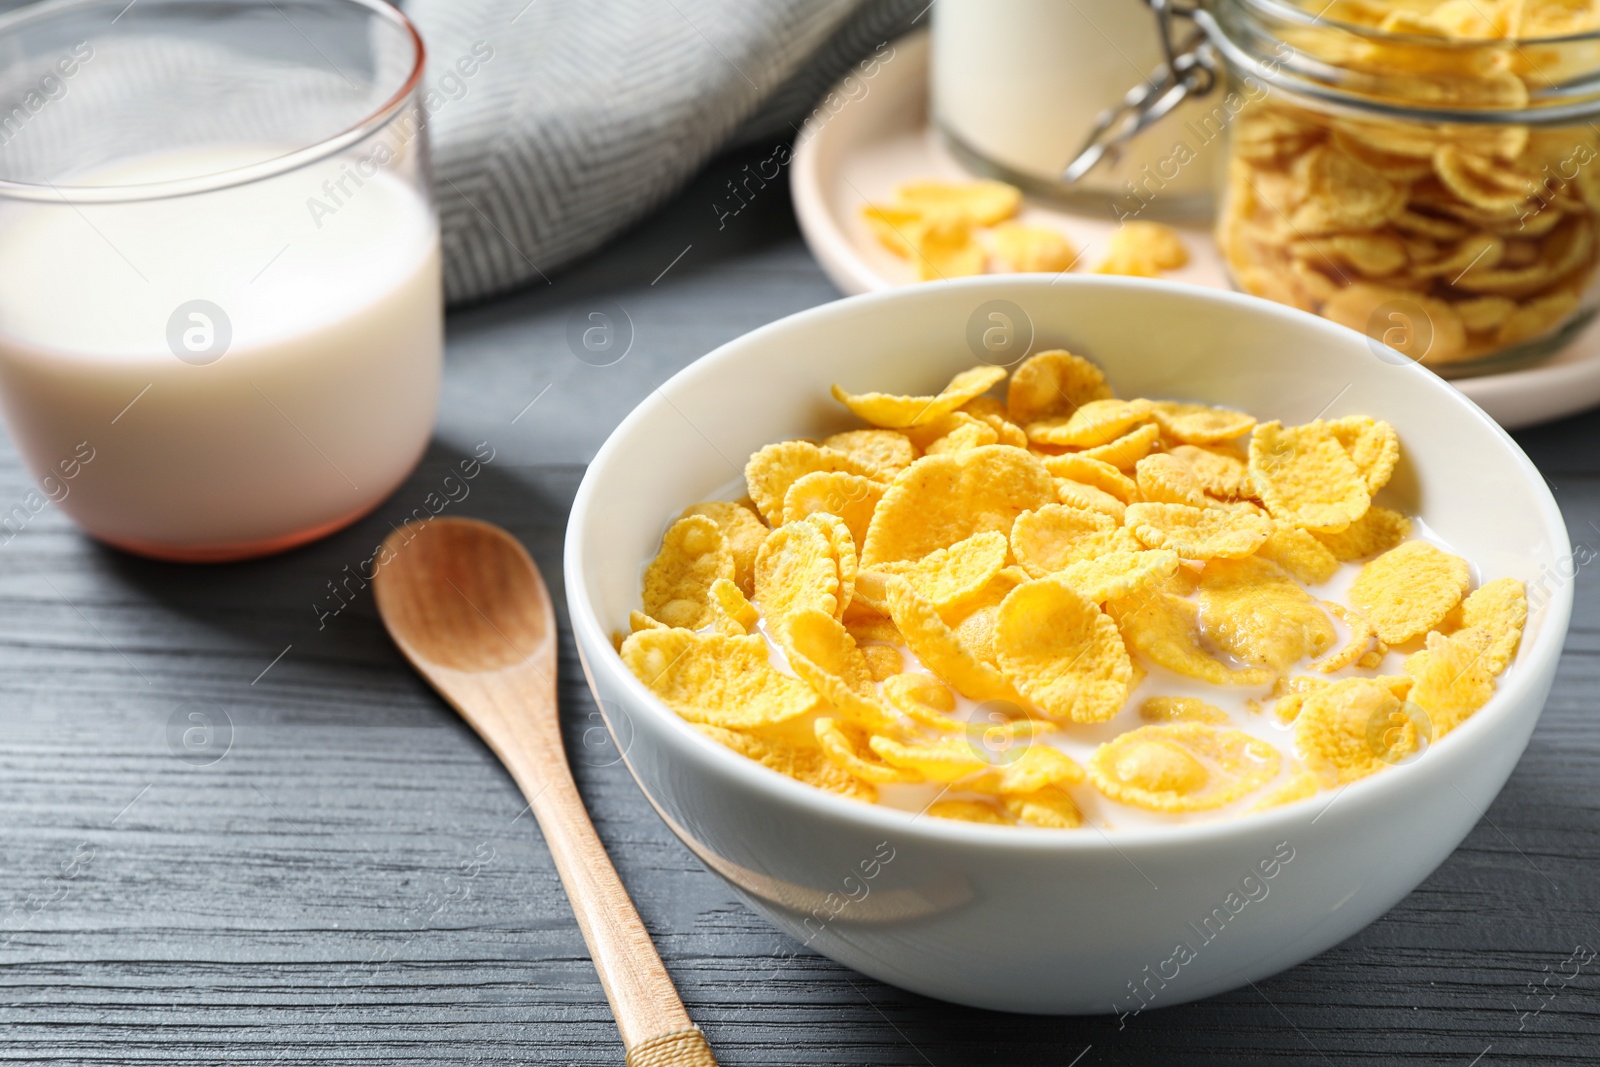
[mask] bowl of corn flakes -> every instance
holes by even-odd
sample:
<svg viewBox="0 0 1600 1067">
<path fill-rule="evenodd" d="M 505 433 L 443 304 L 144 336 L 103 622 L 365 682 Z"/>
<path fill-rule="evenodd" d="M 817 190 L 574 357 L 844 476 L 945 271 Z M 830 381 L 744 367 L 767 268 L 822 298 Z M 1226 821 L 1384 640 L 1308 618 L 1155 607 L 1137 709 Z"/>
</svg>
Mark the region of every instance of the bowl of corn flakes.
<svg viewBox="0 0 1600 1067">
<path fill-rule="evenodd" d="M 1553 679 L 1569 617 L 1575 566 L 1560 513 L 1537 470 L 1493 420 L 1426 370 L 1358 333 L 1304 312 L 1236 294 L 1134 278 L 972 278 L 856 297 L 789 317 L 731 342 L 675 375 L 620 425 L 589 467 L 574 503 L 566 545 L 566 591 L 581 662 L 614 741 L 641 789 L 677 837 L 797 944 L 773 957 L 773 972 L 809 950 L 924 995 L 1004 1011 L 1133 1015 L 1243 985 L 1305 960 L 1378 918 L 1444 860 L 1492 802 L 1525 747 Z"/>
</svg>

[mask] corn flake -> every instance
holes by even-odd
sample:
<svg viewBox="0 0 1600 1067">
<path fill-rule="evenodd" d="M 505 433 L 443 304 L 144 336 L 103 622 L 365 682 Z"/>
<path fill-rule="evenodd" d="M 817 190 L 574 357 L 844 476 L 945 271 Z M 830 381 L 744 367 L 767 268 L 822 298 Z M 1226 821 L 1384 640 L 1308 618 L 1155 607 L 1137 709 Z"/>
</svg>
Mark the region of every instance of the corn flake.
<svg viewBox="0 0 1600 1067">
<path fill-rule="evenodd" d="M 862 543 L 876 507 L 888 487 L 877 479 L 849 473 L 816 471 L 796 479 L 786 491 L 782 512 L 782 522 L 786 524 L 800 521 L 814 514 L 825 513 L 839 517 L 850 531 L 854 544 Z"/>
<path fill-rule="evenodd" d="M 626 637 L 620 654 L 624 663 L 661 701 L 688 721 L 736 729 L 775 725 L 814 711 L 820 704 L 817 696 L 804 681 L 781 674 L 769 664 L 766 643 L 760 636 L 733 637 L 715 634 L 704 635 L 681 629 L 646 629 Z"/>
<path fill-rule="evenodd" d="M 1411 534 L 1411 520 L 1402 514 L 1374 504 L 1345 530 L 1335 534 L 1315 534 L 1316 539 L 1331 552 L 1337 561 L 1346 562 L 1363 559 L 1388 551 L 1403 542 Z"/>
<path fill-rule="evenodd" d="M 1056 500 L 1061 504 L 1083 510 L 1095 511 L 1107 515 L 1115 523 L 1120 525 L 1124 518 L 1127 505 L 1111 493 L 1093 486 L 1058 477 L 1055 481 Z"/>
<path fill-rule="evenodd" d="M 1136 429 L 1109 443 L 1085 450 L 1080 454 L 1085 457 L 1109 463 L 1123 471 L 1134 470 L 1137 461 L 1150 453 L 1159 444 L 1160 430 L 1158 425 L 1151 423 Z"/>
<path fill-rule="evenodd" d="M 861 555 L 863 567 L 919 558 L 983 532 L 996 531 L 1008 535 L 1017 515 L 1055 501 L 1055 482 L 1037 458 L 1020 450 L 997 445 L 951 454 L 923 457 L 900 474 L 883 497 L 869 527 Z"/>
<path fill-rule="evenodd" d="M 1058 415 L 1023 424 L 1030 441 L 1046 445 L 1090 448 L 1111 443 L 1139 424 L 1151 418 L 1152 402 L 1141 398 L 1133 400 L 1101 399 L 1086 401 L 1068 415 Z"/>
<path fill-rule="evenodd" d="M 1514 660 L 1528 615 L 1528 607 L 1523 583 L 1513 578 L 1500 578 L 1485 584 L 1466 597 L 1461 606 L 1463 626 L 1468 627 L 1482 627 L 1495 637 L 1486 658 L 1491 674 L 1498 675 Z"/>
<path fill-rule="evenodd" d="M 1335 533 L 1344 530 L 1371 506 L 1364 476 L 1326 424 L 1319 421 L 1288 428 L 1275 421 L 1258 425 L 1250 443 L 1249 466 L 1250 477 L 1270 515 L 1317 533 Z"/>
<path fill-rule="evenodd" d="M 718 578 L 710 588 L 710 603 L 713 613 L 713 624 L 718 631 L 732 636 L 742 636 L 755 629 L 759 620 L 759 614 L 735 582 Z"/>
<path fill-rule="evenodd" d="M 1418 751 L 1427 738 L 1419 733 L 1417 721 L 1409 714 L 1401 698 L 1378 679 L 1353 678 L 1336 681 L 1305 696 L 1294 724 L 1296 743 L 1307 766 L 1327 787 L 1347 783 L 1367 776 Z"/>
<path fill-rule="evenodd" d="M 832 764 L 819 749 L 803 748 L 780 739 L 760 737 L 711 725 L 698 724 L 694 727 L 705 736 L 736 752 L 788 777 L 838 795 L 870 803 L 877 799 L 876 789 Z"/>
<path fill-rule="evenodd" d="M 1017 701 L 1017 693 L 996 668 L 982 659 L 970 648 L 962 643 L 957 635 L 942 619 L 935 608 L 922 599 L 905 579 L 892 576 L 887 583 L 887 600 L 891 616 L 913 652 L 928 669 L 971 699 Z"/>
<path fill-rule="evenodd" d="M 1255 418 L 1243 412 L 1197 404 L 1164 401 L 1153 404 L 1152 415 L 1164 434 L 1178 443 L 1192 445 L 1213 445 L 1240 437 L 1251 430 L 1256 423 Z"/>
<path fill-rule="evenodd" d="M 711 621 L 710 586 L 718 579 L 732 579 L 735 574 L 733 555 L 717 523 L 701 514 L 678 520 L 667 530 L 659 553 L 646 570 L 643 582 L 643 603 L 646 614 L 670 626 L 697 629 Z"/>
<path fill-rule="evenodd" d="M 1081 826 L 1083 821 L 1081 813 L 1069 794 L 1057 787 L 1050 786 L 1035 792 L 1004 795 L 1000 800 L 1005 808 L 1018 822 L 1032 826 L 1049 829 L 1073 829 Z"/>
<path fill-rule="evenodd" d="M 818 717 L 813 724 L 816 740 L 825 757 L 836 766 L 857 778 L 877 784 L 912 783 L 922 781 L 922 776 L 916 771 L 893 766 L 878 758 L 869 746 L 870 734 L 857 724 L 828 717 Z"/>
<path fill-rule="evenodd" d="M 1408 541 L 1365 564 L 1347 593 L 1350 604 L 1363 612 L 1379 638 L 1389 645 L 1403 644 L 1437 626 L 1463 598 L 1470 581 L 1469 569 L 1464 559 L 1444 552 L 1425 541 Z"/>
<path fill-rule="evenodd" d="M 833 541 L 814 522 L 802 521 L 778 527 L 763 543 L 755 568 L 755 600 L 766 619 L 775 624 L 794 612 L 814 608 L 834 616 L 840 612 L 841 582 L 840 564 Z"/>
<path fill-rule="evenodd" d="M 815 472 L 842 472 L 871 478 L 878 476 L 877 469 L 866 465 L 848 454 L 833 449 L 820 447 L 808 441 L 793 440 L 766 446 L 752 455 L 746 465 L 745 475 L 750 495 L 762 518 L 771 525 L 781 525 L 786 494 L 794 482 L 803 476 Z"/>
<path fill-rule="evenodd" d="M 1102 722 L 1113 717 L 1125 701 L 1132 682 L 1132 665 L 1114 621 L 1093 602 L 1059 579 L 1040 579 L 1015 588 L 1000 606 L 993 631 L 995 652 L 1005 679 L 1049 716 L 1080 722 Z"/>
<path fill-rule="evenodd" d="M 903 184 L 896 189 L 897 205 L 927 214 L 957 217 L 974 226 L 993 226 L 1015 215 L 1021 203 L 1021 192 L 1015 187 L 998 181 L 986 180 L 959 183 L 934 180 L 926 180 Z"/>
<path fill-rule="evenodd" d="M 1010 532 L 1010 548 L 1017 562 L 1030 577 L 1039 578 L 1060 570 L 1082 559 L 1091 559 L 1109 549 L 1118 530 L 1117 524 L 1111 517 L 1100 512 L 1061 504 L 1049 504 L 1018 516 Z"/>
<path fill-rule="evenodd" d="M 1206 723 L 1187 722 L 1138 727 L 1099 747 L 1089 759 L 1088 776 L 1097 789 L 1113 800 L 1148 810 L 1170 812 L 1198 811 L 1220 807 L 1254 791 L 1278 775 L 1282 757 L 1273 746 L 1240 730 L 1220 730 Z"/>
<path fill-rule="evenodd" d="M 1076 262 L 1077 254 L 1062 232 L 1050 227 L 1009 222 L 996 227 L 993 232 L 995 255 L 1012 270 L 1019 272 L 1065 272 Z"/>
<path fill-rule="evenodd" d="M 866 429 L 847 431 L 831 435 L 822 441 L 823 447 L 846 453 L 863 465 L 876 469 L 880 477 L 887 481 L 911 464 L 916 457 L 916 451 L 910 440 L 902 433 L 892 430 Z"/>
<path fill-rule="evenodd" d="M 991 582 L 1006 564 L 1008 545 L 1006 536 L 993 530 L 974 535 L 947 548 L 937 550 L 917 560 L 881 564 L 878 571 L 906 579 L 921 597 L 943 615 L 949 614 L 977 597 Z"/>
<path fill-rule="evenodd" d="M 1340 560 L 1317 536 L 1290 524 L 1274 520 L 1270 536 L 1255 550 L 1257 555 L 1280 566 L 1298 581 L 1313 585 L 1329 581 L 1338 571 Z M 1366 520 L 1365 515 L 1344 533 L 1332 537 L 1344 537 Z M 1367 514 L 1381 510 L 1374 505 Z"/>
<path fill-rule="evenodd" d="M 1402 668 L 1414 682 L 1408 698 L 1428 714 L 1435 737 L 1441 737 L 1458 726 L 1492 698 L 1496 668 L 1496 636 L 1485 627 L 1473 625 L 1447 637 L 1436 633 L 1429 633 L 1424 650 L 1407 657 Z"/>
<path fill-rule="evenodd" d="M 931 781 L 942 782 L 953 782 L 987 769 L 989 765 L 976 746 L 963 737 L 947 737 L 916 743 L 902 743 L 883 736 L 873 736 L 869 743 L 871 751 L 884 762 L 894 767 L 914 772 Z"/>
<path fill-rule="evenodd" d="M 1197 508 L 1205 508 L 1209 502 L 1203 486 L 1188 464 L 1177 458 L 1163 452 L 1140 459 L 1136 465 L 1136 478 L 1139 496 L 1143 502 L 1179 504 Z"/>
<path fill-rule="evenodd" d="M 1319 656 L 1333 644 L 1337 635 L 1326 613 L 1285 571 L 1267 560 L 1254 557 L 1242 559 L 1216 559 L 1205 566 L 1199 589 L 1201 630 L 1220 648 L 1246 662 L 1281 671 L 1303 658 Z"/>
<path fill-rule="evenodd" d="M 1107 257 L 1096 269 L 1096 273 L 1155 278 L 1166 270 L 1178 269 L 1187 264 L 1189 258 L 1187 250 L 1177 232 L 1169 226 L 1151 222 L 1135 221 L 1123 223 L 1109 238 Z"/>
<path fill-rule="evenodd" d="M 1177 554 L 1169 550 L 1147 550 L 1135 552 L 1112 551 L 1070 564 L 1056 576 L 1058 580 L 1071 587 L 1087 600 L 1097 603 L 1130 597 L 1146 589 L 1158 586 L 1177 574 L 1180 562 Z"/>
<path fill-rule="evenodd" d="M 836 384 L 832 388 L 832 396 L 859 417 L 876 427 L 892 429 L 902 429 L 926 424 L 954 411 L 967 402 L 980 395 L 1005 378 L 1006 371 L 1001 367 L 979 366 L 959 373 L 937 396 L 908 396 L 877 393 L 849 394 Z"/>
<path fill-rule="evenodd" d="M 1008 385 L 1006 404 L 1009 418 L 1021 427 L 1036 421 L 1069 416 L 1085 404 L 1098 400 L 1109 399 L 1114 395 L 1101 370 L 1088 360 L 1057 348 L 1035 354 L 1018 366 Z"/>
<path fill-rule="evenodd" d="M 1220 686 L 1255 686 L 1270 681 L 1271 672 L 1252 668 L 1235 671 L 1205 653 L 1201 646 L 1197 604 L 1166 592 L 1146 592 L 1108 605 L 1129 650 L 1157 665 L 1181 675 Z"/>
<path fill-rule="evenodd" d="M 1230 721 L 1229 715 L 1221 709 L 1198 698 L 1186 697 L 1159 696 L 1146 699 L 1140 706 L 1140 717 L 1147 722 L 1159 723 L 1180 722 L 1195 722 L 1226 726 Z"/>
<path fill-rule="evenodd" d="M 966 724 L 952 715 L 956 707 L 955 697 L 949 688 L 931 675 L 915 672 L 904 672 L 885 679 L 882 689 L 883 696 L 900 712 L 920 724 L 942 730 L 952 731 L 965 729 Z"/>
<path fill-rule="evenodd" d="M 1011 825 L 1011 821 L 1004 812 L 990 802 L 965 799 L 950 799 L 933 802 L 926 810 L 927 814 L 936 818 L 982 824 L 1003 825 Z"/>
<path fill-rule="evenodd" d="M 1164 503 L 1140 503 L 1128 506 L 1125 523 L 1142 545 L 1155 549 L 1170 549 L 1185 559 L 1242 558 L 1255 552 L 1270 536 L 1272 525 L 1265 517 L 1247 512 Z"/>
<path fill-rule="evenodd" d="M 874 731 L 893 731 L 897 729 L 896 717 L 879 701 L 877 687 L 865 659 L 844 626 L 829 614 L 815 608 L 791 613 L 783 619 L 776 636 L 791 669 L 845 717 Z"/>
</svg>

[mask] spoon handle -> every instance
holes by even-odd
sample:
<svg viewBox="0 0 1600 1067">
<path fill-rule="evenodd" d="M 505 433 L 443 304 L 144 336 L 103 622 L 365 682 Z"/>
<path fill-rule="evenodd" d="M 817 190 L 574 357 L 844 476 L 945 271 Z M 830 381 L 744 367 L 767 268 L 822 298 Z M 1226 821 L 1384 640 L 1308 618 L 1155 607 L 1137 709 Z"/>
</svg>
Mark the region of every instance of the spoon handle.
<svg viewBox="0 0 1600 1067">
<path fill-rule="evenodd" d="M 627 1052 L 626 1067 L 716 1067 L 716 1061 L 701 1031 L 692 1023 L 671 980 L 588 815 L 562 752 L 551 755 L 546 744 L 518 729 L 516 739 L 500 738 L 494 746 L 530 805 L 542 831 L 616 1019 Z"/>
</svg>

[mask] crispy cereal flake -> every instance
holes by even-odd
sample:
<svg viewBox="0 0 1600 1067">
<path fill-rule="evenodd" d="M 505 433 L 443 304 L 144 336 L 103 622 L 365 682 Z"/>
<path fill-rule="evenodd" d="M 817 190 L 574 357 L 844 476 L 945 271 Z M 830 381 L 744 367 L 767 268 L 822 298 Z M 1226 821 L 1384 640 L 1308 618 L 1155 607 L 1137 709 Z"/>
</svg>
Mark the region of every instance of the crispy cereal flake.
<svg viewBox="0 0 1600 1067">
<path fill-rule="evenodd" d="M 832 388 L 833 396 L 855 414 L 874 426 L 891 429 L 901 429 L 926 424 L 954 411 L 969 401 L 986 392 L 1006 376 L 1004 368 L 989 366 L 978 366 L 957 374 L 937 396 L 909 396 L 878 393 L 849 394 L 836 384 Z"/>
<path fill-rule="evenodd" d="M 643 600 L 645 613 L 669 626 L 697 629 L 711 622 L 710 587 L 718 579 L 732 579 L 735 574 L 733 555 L 717 523 L 701 514 L 675 521 L 664 537 L 660 552 L 646 570 L 643 583 Z"/>
<path fill-rule="evenodd" d="M 876 478 L 879 472 L 844 452 L 819 446 L 807 441 L 794 440 L 766 446 L 752 455 L 746 465 L 745 475 L 750 495 L 763 519 L 773 526 L 782 524 L 785 498 L 790 486 L 803 475 L 819 471 L 835 471 Z"/>
<path fill-rule="evenodd" d="M 996 668 L 983 660 L 971 649 L 962 643 L 957 635 L 942 619 L 935 608 L 922 599 L 905 579 L 892 576 L 887 584 L 887 596 L 890 613 L 912 651 L 927 668 L 972 700 L 1017 700 L 1017 693 Z"/>
<path fill-rule="evenodd" d="M 1271 531 L 1271 523 L 1266 518 L 1252 513 L 1165 503 L 1141 503 L 1128 506 L 1124 524 L 1142 544 L 1150 548 L 1172 550 L 1185 559 L 1241 558 L 1252 554 L 1266 541 Z"/>
<path fill-rule="evenodd" d="M 1196 811 L 1220 807 L 1261 787 L 1277 775 L 1282 757 L 1272 745 L 1238 730 L 1225 730 L 1205 723 L 1185 722 L 1138 727 L 1099 747 L 1089 759 L 1088 776 L 1093 785 L 1112 800 L 1149 810 L 1171 812 Z"/>
<path fill-rule="evenodd" d="M 1109 720 L 1124 704 L 1132 681 L 1132 665 L 1114 622 L 1095 603 L 1058 578 L 1029 581 L 1010 592 L 998 611 L 993 638 L 996 655 L 1006 680 L 1043 711 L 1056 718 L 1086 723 Z"/>
<path fill-rule="evenodd" d="M 1088 402 L 1112 398 L 1113 394 L 1100 369 L 1089 361 L 1064 350 L 1048 350 L 1031 356 L 1018 366 L 1009 383 L 1006 403 L 1009 416 L 1014 423 L 1024 426 L 1037 421 L 1069 416 Z"/>
<path fill-rule="evenodd" d="M 709 738 L 736 752 L 786 776 L 832 793 L 871 803 L 878 797 L 875 788 L 833 765 L 819 749 L 804 748 L 776 738 L 760 737 L 711 725 L 696 724 L 696 729 Z"/>
<path fill-rule="evenodd" d="M 1362 611 L 1381 640 L 1390 645 L 1401 644 L 1434 629 L 1461 600 L 1471 579 L 1466 561 L 1422 540 L 1403 543 L 1364 565 L 1348 593 L 1351 605 Z"/>
<path fill-rule="evenodd" d="M 781 674 L 769 664 L 765 641 L 759 636 L 733 637 L 715 634 L 704 635 L 681 629 L 646 629 L 626 637 L 620 654 L 624 664 L 664 703 L 688 721 L 738 729 L 779 724 L 818 709 L 818 696 L 801 680 Z"/>
<path fill-rule="evenodd" d="M 1337 561 L 1345 562 L 1363 559 L 1388 551 L 1403 542 L 1411 534 L 1411 520 L 1398 512 L 1374 504 L 1347 528 L 1339 533 L 1315 535 L 1318 541 L 1328 549 Z"/>
<path fill-rule="evenodd" d="M 1216 559 L 1205 565 L 1199 589 L 1200 622 L 1203 633 L 1219 647 L 1246 662 L 1281 671 L 1303 658 L 1318 656 L 1331 647 L 1337 637 L 1333 624 L 1317 602 L 1280 567 L 1256 556 L 1243 559 Z"/>
<path fill-rule="evenodd" d="M 1249 469 L 1251 480 L 1271 516 L 1318 533 L 1336 533 L 1348 527 L 1368 509 L 1371 500 L 1364 476 L 1325 423 L 1319 422 L 1288 428 L 1276 421 L 1257 426 L 1250 442 Z"/>
</svg>

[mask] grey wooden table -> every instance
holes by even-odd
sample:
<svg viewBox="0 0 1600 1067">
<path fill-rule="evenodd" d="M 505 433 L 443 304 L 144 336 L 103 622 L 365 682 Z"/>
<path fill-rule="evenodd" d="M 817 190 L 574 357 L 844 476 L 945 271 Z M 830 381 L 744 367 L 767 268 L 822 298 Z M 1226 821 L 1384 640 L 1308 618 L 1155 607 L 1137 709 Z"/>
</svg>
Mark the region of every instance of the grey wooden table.
<svg viewBox="0 0 1600 1067">
<path fill-rule="evenodd" d="M 724 160 L 646 226 L 557 281 L 451 317 L 443 407 L 436 440 L 420 470 L 378 513 L 320 544 L 260 563 L 202 568 L 139 561 L 88 542 L 50 508 L 0 543 L 0 1062 L 306 1064 L 621 1063 L 623 1050 L 553 869 L 519 794 L 482 745 L 415 677 L 387 642 L 355 570 L 390 527 L 436 491 L 455 460 L 486 441 L 495 458 L 448 512 L 504 523 L 528 544 L 561 599 L 561 546 L 568 509 L 587 460 L 632 406 L 687 362 L 748 329 L 837 296 L 798 241 L 785 195 L 776 184 L 719 227 L 720 190 L 746 159 Z M 806 953 L 780 966 L 789 946 L 669 835 L 638 792 L 604 736 L 564 634 L 561 700 L 580 789 L 681 990 L 725 1064 L 1248 1064 L 1259 1063 L 1572 1064 L 1600 1061 L 1600 959 L 1580 965 L 1600 944 L 1600 732 L 1593 720 L 1600 679 L 1600 581 L 1585 568 L 1565 657 L 1544 718 L 1510 784 L 1458 851 L 1392 913 L 1340 946 L 1257 987 L 1128 1020 L 1018 1017 L 952 1007 L 900 992 Z M 1575 540 L 1600 549 L 1600 413 L 1518 435 L 1553 485 Z M 603 369 L 576 359 L 566 341 L 568 321 L 605 300 L 625 308 L 636 335 L 627 357 Z M 10 445 L 0 445 L 0 512 L 25 495 L 30 482 Z"/>
</svg>

